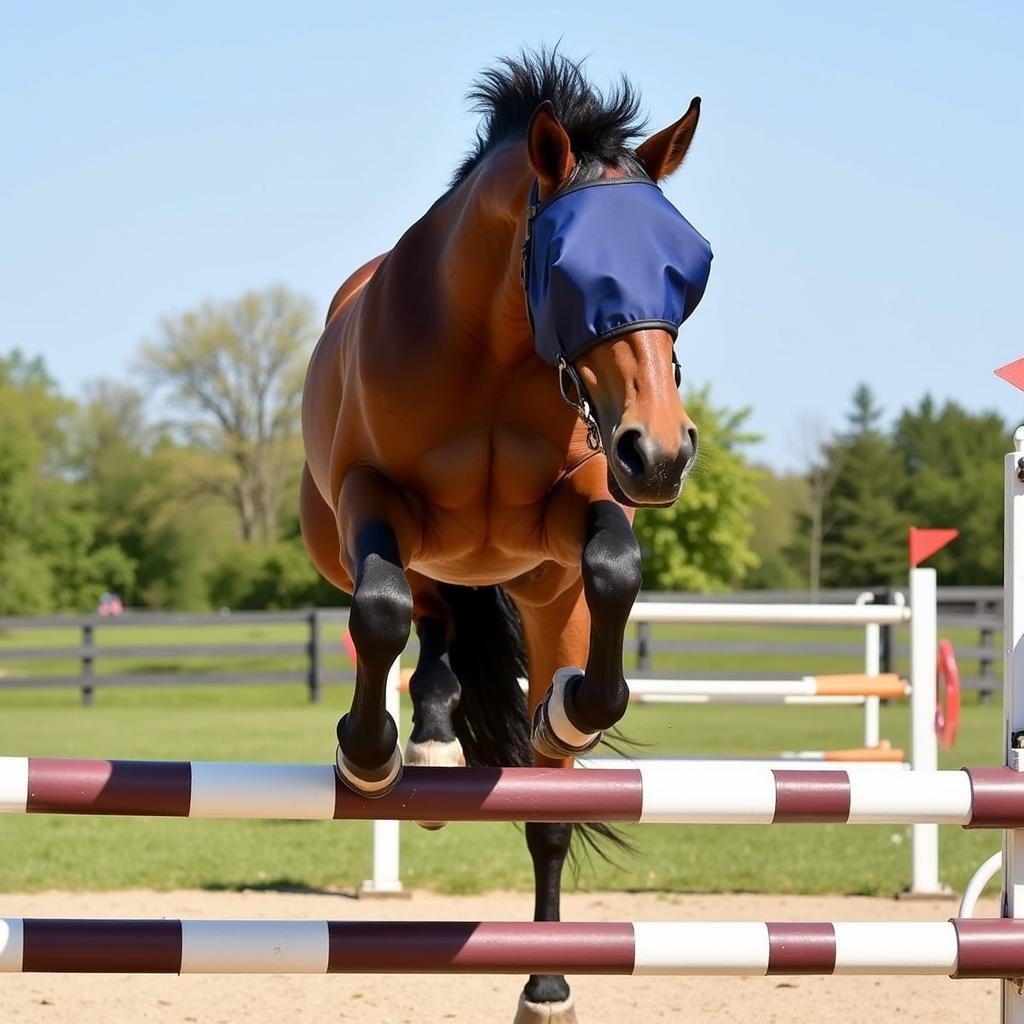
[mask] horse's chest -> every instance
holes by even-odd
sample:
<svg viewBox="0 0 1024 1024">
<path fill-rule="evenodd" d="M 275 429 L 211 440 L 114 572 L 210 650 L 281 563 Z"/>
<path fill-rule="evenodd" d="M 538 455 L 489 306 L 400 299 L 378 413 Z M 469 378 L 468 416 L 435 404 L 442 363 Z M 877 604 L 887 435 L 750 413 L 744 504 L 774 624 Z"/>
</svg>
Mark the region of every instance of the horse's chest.
<svg viewBox="0 0 1024 1024">
<path fill-rule="evenodd" d="M 454 510 L 477 509 L 484 513 L 504 509 L 520 509 L 533 505 L 540 506 L 563 472 L 566 454 L 549 438 L 538 432 L 507 424 L 493 424 L 464 432 L 432 446 L 419 457 L 417 466 L 418 488 L 429 503 L 441 509 Z"/>
</svg>

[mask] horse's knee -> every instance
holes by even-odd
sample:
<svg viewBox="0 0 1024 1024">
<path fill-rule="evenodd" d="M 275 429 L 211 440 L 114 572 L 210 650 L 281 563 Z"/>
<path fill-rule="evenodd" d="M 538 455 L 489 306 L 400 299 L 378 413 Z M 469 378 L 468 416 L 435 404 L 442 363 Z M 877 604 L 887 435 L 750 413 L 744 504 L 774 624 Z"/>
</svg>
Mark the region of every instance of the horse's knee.
<svg viewBox="0 0 1024 1024">
<path fill-rule="evenodd" d="M 396 785 L 401 775 L 402 761 L 396 724 L 385 709 L 385 689 L 388 670 L 404 650 L 411 627 L 413 605 L 411 591 L 399 559 L 393 533 L 385 526 L 371 528 L 364 535 L 367 542 L 358 561 L 357 579 L 349 620 L 349 629 L 358 657 L 356 694 L 351 711 L 340 720 L 337 727 L 338 746 L 337 765 L 339 776 L 351 788 L 367 796 L 382 796 Z"/>
<path fill-rule="evenodd" d="M 342 717 L 337 726 L 338 748 L 336 762 L 339 777 L 350 789 L 369 797 L 383 796 L 397 785 L 402 773 L 402 760 L 396 724 L 385 709 L 385 690 L 388 670 L 403 651 L 411 627 L 412 609 L 411 593 L 401 567 L 372 553 L 363 561 L 350 612 L 349 629 L 358 657 L 356 693 L 350 713 Z"/>
<path fill-rule="evenodd" d="M 349 630 L 360 661 L 372 668 L 386 671 L 405 648 L 411 630 L 413 602 L 410 588 L 402 567 L 377 554 L 370 554 L 363 561 L 350 612 Z"/>
<path fill-rule="evenodd" d="M 618 617 L 627 614 L 641 587 L 642 575 L 642 563 L 639 545 L 633 532 L 620 509 L 620 517 L 609 522 L 596 522 L 583 548 L 582 571 L 587 604 L 592 614 Z M 596 516 L 607 519 L 609 514 L 599 512 Z"/>
</svg>

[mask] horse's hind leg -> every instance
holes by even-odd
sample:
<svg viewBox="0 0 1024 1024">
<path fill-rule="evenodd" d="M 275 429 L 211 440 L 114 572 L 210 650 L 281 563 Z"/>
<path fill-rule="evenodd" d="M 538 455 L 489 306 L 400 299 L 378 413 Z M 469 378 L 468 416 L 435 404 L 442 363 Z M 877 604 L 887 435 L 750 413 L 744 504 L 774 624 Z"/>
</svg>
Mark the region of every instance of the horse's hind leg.
<svg viewBox="0 0 1024 1024">
<path fill-rule="evenodd" d="M 529 705 L 532 710 L 539 706 L 557 666 L 581 662 L 586 656 L 588 633 L 587 613 L 578 576 L 568 570 L 551 570 L 552 587 L 562 592 L 550 594 L 535 603 L 537 596 L 521 591 L 516 595 L 522 617 L 529 664 Z M 561 881 L 574 827 L 564 823 L 528 823 L 525 827 L 527 844 L 533 866 L 535 889 L 534 921 L 559 921 Z M 570 987 L 563 975 L 531 975 L 523 990 L 514 1024 L 575 1024 L 577 1019 Z M 534 749 L 534 763 L 539 766 L 572 767 L 572 758 L 551 758 Z"/>
<path fill-rule="evenodd" d="M 413 708 L 413 728 L 405 750 L 406 765 L 461 767 L 465 765 L 464 752 L 453 727 L 453 716 L 459 703 L 461 688 L 449 662 L 449 646 L 452 628 L 451 611 L 438 592 L 436 584 L 416 574 L 409 574 L 414 596 L 414 614 L 420 645 L 418 663 L 408 685 Z M 439 830 L 446 822 L 418 822 L 422 827 Z"/>
<path fill-rule="evenodd" d="M 354 586 L 349 629 L 358 656 L 355 688 L 350 711 L 338 722 L 337 770 L 342 781 L 355 791 L 369 797 L 381 797 L 395 787 L 402 773 L 402 760 L 396 725 L 385 707 L 388 670 L 406 646 L 412 622 L 413 602 L 404 567 L 416 538 L 416 529 L 408 505 L 388 481 L 368 471 L 353 471 L 346 480 L 339 499 L 338 518 L 342 558 L 347 558 Z"/>
<path fill-rule="evenodd" d="M 532 822 L 525 825 L 527 845 L 533 864 L 535 883 L 535 898 L 534 921 L 560 921 L 560 896 L 562 871 L 569 850 L 573 828 L 572 824 Z M 514 1024 L 576 1024 L 574 1003 L 568 983 L 563 975 L 531 975 L 523 990 Z"/>
</svg>

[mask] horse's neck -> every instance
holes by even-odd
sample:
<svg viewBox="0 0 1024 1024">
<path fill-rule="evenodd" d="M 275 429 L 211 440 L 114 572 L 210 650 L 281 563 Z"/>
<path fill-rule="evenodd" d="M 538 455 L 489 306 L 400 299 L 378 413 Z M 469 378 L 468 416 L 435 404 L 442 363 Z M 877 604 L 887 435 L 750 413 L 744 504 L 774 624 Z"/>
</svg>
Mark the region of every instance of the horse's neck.
<svg viewBox="0 0 1024 1024">
<path fill-rule="evenodd" d="M 450 232 L 442 260 L 443 278 L 447 301 L 456 321 L 475 342 L 482 345 L 501 363 L 517 362 L 534 352 L 520 273 L 526 207 L 532 176 L 521 146 L 512 146 L 492 154 L 459 186 L 444 210 Z"/>
</svg>

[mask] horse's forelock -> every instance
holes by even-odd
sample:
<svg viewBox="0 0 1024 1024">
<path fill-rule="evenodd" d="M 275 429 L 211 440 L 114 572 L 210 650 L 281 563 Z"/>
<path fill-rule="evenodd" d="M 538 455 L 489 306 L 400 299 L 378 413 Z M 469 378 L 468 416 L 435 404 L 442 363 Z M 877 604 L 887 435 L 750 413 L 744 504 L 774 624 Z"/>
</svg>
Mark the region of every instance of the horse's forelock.
<svg viewBox="0 0 1024 1024">
<path fill-rule="evenodd" d="M 619 166 L 631 173 L 636 170 L 632 146 L 644 129 L 645 121 L 640 115 L 640 96 L 625 76 L 605 93 L 587 81 L 582 65 L 558 52 L 557 48 L 523 51 L 516 57 L 504 58 L 482 72 L 468 94 L 471 108 L 483 116 L 474 147 L 456 171 L 452 184 L 459 185 L 495 146 L 525 135 L 531 116 L 542 101 L 550 100 L 557 116 L 570 137 L 573 152 L 580 167 L 578 181 L 600 176 L 606 166 Z"/>
</svg>

